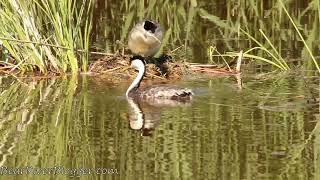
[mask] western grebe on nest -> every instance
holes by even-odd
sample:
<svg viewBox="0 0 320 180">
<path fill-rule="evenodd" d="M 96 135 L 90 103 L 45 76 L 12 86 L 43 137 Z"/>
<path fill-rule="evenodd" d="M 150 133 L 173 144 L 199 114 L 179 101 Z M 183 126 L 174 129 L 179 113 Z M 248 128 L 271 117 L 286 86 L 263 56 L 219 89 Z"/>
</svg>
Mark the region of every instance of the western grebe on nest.
<svg viewBox="0 0 320 180">
<path fill-rule="evenodd" d="M 142 59 L 148 63 L 156 64 L 154 65 L 159 68 L 161 74 L 167 74 L 168 68 L 166 64 L 164 63 L 170 61 L 170 56 L 164 55 L 159 56 L 161 57 L 153 58 L 153 57 L 159 50 L 161 46 L 164 32 L 164 30 L 160 25 L 158 22 L 151 20 L 145 20 L 136 24 L 129 33 L 128 40 L 128 46 L 134 56 L 134 59 L 139 58 L 137 59 Z"/>
<path fill-rule="evenodd" d="M 151 20 L 146 20 L 136 24 L 132 29 L 129 34 L 128 41 L 128 46 L 132 53 L 143 57 L 151 57 L 153 56 L 159 51 L 161 44 L 163 36 L 163 29 L 160 25 L 160 24 Z"/>
<path fill-rule="evenodd" d="M 147 100 L 158 99 L 169 99 L 173 100 L 182 101 L 190 100 L 193 94 L 194 93 L 190 90 L 191 89 L 168 86 L 153 86 L 140 91 L 139 87 L 141 82 L 144 76 L 145 72 L 145 64 L 143 60 L 139 59 L 133 59 L 131 62 L 131 67 L 134 68 L 139 71 L 137 76 L 129 87 L 126 92 L 126 96 L 129 97 L 136 99 L 143 99 Z"/>
</svg>

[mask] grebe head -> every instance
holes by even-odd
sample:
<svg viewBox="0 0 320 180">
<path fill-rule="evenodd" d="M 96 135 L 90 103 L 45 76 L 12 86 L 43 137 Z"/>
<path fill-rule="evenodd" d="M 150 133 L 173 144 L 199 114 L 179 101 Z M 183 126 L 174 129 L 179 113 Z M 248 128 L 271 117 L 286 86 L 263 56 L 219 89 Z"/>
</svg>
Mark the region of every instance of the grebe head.
<svg viewBox="0 0 320 180">
<path fill-rule="evenodd" d="M 140 70 L 145 69 L 145 62 L 143 60 L 139 59 L 134 59 L 129 63 L 131 63 L 130 67 L 135 69 L 139 71 Z"/>
<path fill-rule="evenodd" d="M 160 24 L 154 21 L 150 20 L 144 20 L 144 21 L 137 23 L 132 29 L 129 34 L 128 40 L 128 44 L 129 48 L 134 54 L 146 57 L 155 55 L 159 49 L 162 42 L 163 34 L 163 29 L 160 25 Z"/>
</svg>

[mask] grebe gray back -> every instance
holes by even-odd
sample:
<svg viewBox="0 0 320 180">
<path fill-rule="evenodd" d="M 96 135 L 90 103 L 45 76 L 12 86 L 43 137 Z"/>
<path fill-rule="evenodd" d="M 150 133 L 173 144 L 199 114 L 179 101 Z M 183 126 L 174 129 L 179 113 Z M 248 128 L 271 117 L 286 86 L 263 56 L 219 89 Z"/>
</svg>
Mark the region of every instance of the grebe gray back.
<svg viewBox="0 0 320 180">
<path fill-rule="evenodd" d="M 143 60 L 139 59 L 135 59 L 131 61 L 131 67 L 139 71 L 137 76 L 129 87 L 126 92 L 126 96 L 129 97 L 136 99 L 136 98 L 141 99 L 155 99 L 159 98 L 164 99 L 168 99 L 180 101 L 190 100 L 193 94 L 193 93 L 190 89 L 184 88 L 165 86 L 156 86 L 150 87 L 144 90 L 140 90 L 139 87 L 144 75 L 145 71 L 145 65 Z"/>
<path fill-rule="evenodd" d="M 150 20 L 146 20 L 136 24 L 132 29 L 129 34 L 128 41 L 128 46 L 132 53 L 136 55 L 139 55 L 145 57 L 153 56 L 157 53 L 160 48 L 163 36 L 163 29 L 160 25 L 159 23 Z"/>
</svg>

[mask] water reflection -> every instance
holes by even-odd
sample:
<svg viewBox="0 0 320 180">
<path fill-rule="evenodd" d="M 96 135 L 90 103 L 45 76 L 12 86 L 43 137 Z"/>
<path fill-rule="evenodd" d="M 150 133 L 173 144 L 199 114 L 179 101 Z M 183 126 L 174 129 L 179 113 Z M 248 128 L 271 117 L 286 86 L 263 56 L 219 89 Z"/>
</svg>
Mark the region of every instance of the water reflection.
<svg viewBox="0 0 320 180">
<path fill-rule="evenodd" d="M 4 176 L 1 167 L 24 167 L 47 168 L 59 166 L 67 168 L 110 168 L 117 169 L 118 174 L 105 175 L 93 173 L 89 175 L 72 174 L 64 175 L 44 175 L 39 179 L 67 179 L 71 176 L 78 176 L 82 179 L 104 179 L 108 176 L 114 179 L 261 179 L 319 179 L 320 130 L 319 115 L 319 77 L 292 76 L 283 74 L 281 76 L 243 77 L 241 92 L 234 84 L 234 78 L 223 77 L 186 82 L 182 85 L 195 89 L 195 95 L 191 104 L 171 105 L 167 102 L 137 102 L 123 97 L 128 83 L 121 83 L 114 87 L 91 77 L 67 77 L 40 80 L 26 79 L 18 80 L 7 78 L 0 78 L 0 179 L 7 179 L 14 176 Z M 31 180 L 39 177 L 31 176 Z M 140 136 L 153 134 L 148 137 Z"/>
<path fill-rule="evenodd" d="M 155 99 L 147 101 L 141 100 L 137 100 L 129 97 L 127 100 L 130 107 L 130 111 L 129 118 L 130 127 L 134 130 L 140 130 L 141 132 L 141 136 L 150 136 L 153 130 L 160 124 L 161 114 L 162 111 L 168 108 L 173 108 L 178 106 L 182 107 L 183 106 L 190 106 L 191 102 L 189 101 L 177 101 L 169 99 Z"/>
</svg>

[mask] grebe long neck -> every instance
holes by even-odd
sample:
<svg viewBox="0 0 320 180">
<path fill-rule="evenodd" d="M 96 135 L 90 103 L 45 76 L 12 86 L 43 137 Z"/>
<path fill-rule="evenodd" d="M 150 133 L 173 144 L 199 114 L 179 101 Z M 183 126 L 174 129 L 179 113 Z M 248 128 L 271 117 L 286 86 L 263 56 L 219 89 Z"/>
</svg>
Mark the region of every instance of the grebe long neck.
<svg viewBox="0 0 320 180">
<path fill-rule="evenodd" d="M 142 60 L 138 59 L 134 59 L 131 63 L 131 67 L 132 67 L 139 71 L 137 76 L 129 87 L 126 92 L 126 96 L 129 97 L 129 93 L 133 90 L 139 88 L 140 82 L 142 81 L 145 71 L 145 65 Z"/>
</svg>

